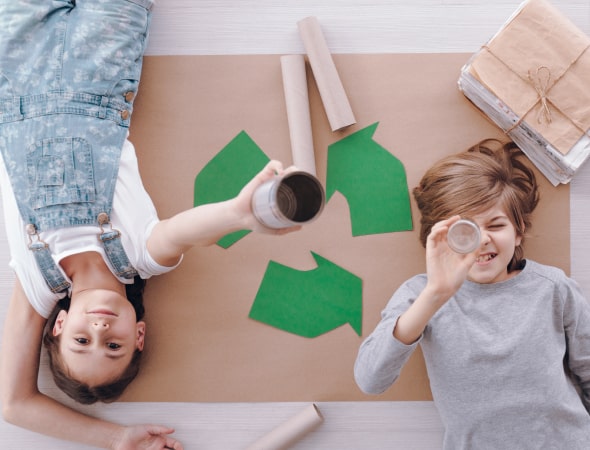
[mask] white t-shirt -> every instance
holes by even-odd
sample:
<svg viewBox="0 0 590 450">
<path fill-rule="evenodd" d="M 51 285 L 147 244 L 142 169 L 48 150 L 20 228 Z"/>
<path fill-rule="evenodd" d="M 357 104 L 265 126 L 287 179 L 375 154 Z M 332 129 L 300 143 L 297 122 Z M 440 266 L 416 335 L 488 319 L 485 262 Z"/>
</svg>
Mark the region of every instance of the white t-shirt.
<svg viewBox="0 0 590 450">
<path fill-rule="evenodd" d="M 144 279 L 167 272 L 175 268 L 162 266 L 155 262 L 147 250 L 147 240 L 153 228 L 159 221 L 153 202 L 145 190 L 140 176 L 134 146 L 126 139 L 123 147 L 111 214 L 111 225 L 121 232 L 122 244 L 132 265 Z M 0 181 L 7 236 L 11 255 L 10 267 L 14 269 L 32 306 L 42 316 L 47 318 L 60 298 L 64 297 L 64 293 L 56 294 L 52 293 L 46 283 L 28 246 L 29 238 L 25 229 L 25 224 L 20 215 L 4 163 L 0 157 Z M 98 236 L 101 228 L 93 225 L 46 231 L 41 233 L 39 237 L 49 245 L 53 258 L 60 269 L 59 262 L 67 256 L 88 251 L 95 251 L 101 254 L 107 265 L 112 269 Z M 132 283 L 133 280 L 119 278 L 122 283 Z M 65 279 L 70 281 L 66 274 L 61 270 Z"/>
</svg>

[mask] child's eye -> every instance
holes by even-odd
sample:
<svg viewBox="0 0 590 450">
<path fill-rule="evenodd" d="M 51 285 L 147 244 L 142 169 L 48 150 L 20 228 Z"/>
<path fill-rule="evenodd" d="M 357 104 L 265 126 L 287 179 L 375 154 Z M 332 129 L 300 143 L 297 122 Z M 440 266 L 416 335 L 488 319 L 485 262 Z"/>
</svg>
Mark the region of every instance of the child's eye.
<svg viewBox="0 0 590 450">
<path fill-rule="evenodd" d="M 75 338 L 76 342 L 77 342 L 82 345 L 84 345 L 88 344 L 89 340 L 85 338 Z"/>
<path fill-rule="evenodd" d="M 112 350 L 116 350 L 120 348 L 121 346 L 121 345 L 114 343 L 109 343 L 108 342 L 107 347 Z"/>
</svg>

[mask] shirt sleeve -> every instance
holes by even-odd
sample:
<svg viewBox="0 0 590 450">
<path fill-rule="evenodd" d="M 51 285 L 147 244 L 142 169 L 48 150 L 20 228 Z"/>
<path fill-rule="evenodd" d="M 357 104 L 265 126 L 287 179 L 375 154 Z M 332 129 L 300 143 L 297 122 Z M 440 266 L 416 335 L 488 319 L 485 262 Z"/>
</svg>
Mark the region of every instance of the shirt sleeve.
<svg viewBox="0 0 590 450">
<path fill-rule="evenodd" d="M 590 411 L 590 302 L 583 294 L 579 286 L 574 280 L 567 278 L 563 288 L 565 301 L 563 317 L 567 343 L 567 361 L 570 369 L 581 390 L 582 400 L 587 410 Z"/>
<path fill-rule="evenodd" d="M 408 309 L 421 290 L 416 284 L 420 285 L 419 277 L 415 277 L 397 290 L 381 314 L 381 320 L 375 329 L 361 345 L 354 366 L 354 374 L 356 383 L 363 392 L 370 394 L 380 394 L 389 388 L 398 378 L 401 370 L 421 341 L 422 337 L 412 344 L 407 345 L 396 339 L 393 335 L 394 328 L 400 315 Z"/>
<path fill-rule="evenodd" d="M 141 277 L 145 279 L 171 271 L 181 263 L 182 259 L 175 265 L 170 267 L 160 265 L 152 258 L 147 249 L 147 241 L 154 227 L 159 221 L 158 215 L 150 196 L 145 189 L 140 174 L 137 159 L 133 145 L 127 139 L 123 147 L 116 188 L 113 203 L 113 210 L 111 216 L 113 226 L 122 230 L 122 243 L 131 263 L 136 269 Z"/>
</svg>

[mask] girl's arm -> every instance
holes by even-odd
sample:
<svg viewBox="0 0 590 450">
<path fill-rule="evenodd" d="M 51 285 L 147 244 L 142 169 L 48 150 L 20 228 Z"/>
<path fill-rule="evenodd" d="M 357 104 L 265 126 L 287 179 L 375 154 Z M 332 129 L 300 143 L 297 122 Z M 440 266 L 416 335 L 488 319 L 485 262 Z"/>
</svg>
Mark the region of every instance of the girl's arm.
<svg viewBox="0 0 590 450">
<path fill-rule="evenodd" d="M 37 382 L 43 329 L 46 321 L 30 305 L 19 282 L 17 280 L 11 298 L 4 326 L 0 359 L 0 395 L 3 417 L 8 422 L 27 429 L 61 439 L 73 441 L 97 447 L 122 450 L 139 449 L 162 449 L 167 448 L 182 449 L 182 445 L 167 435 L 174 431 L 170 428 L 151 425 L 144 425 L 133 427 L 126 427 L 94 418 L 75 411 L 39 392 Z"/>
<path fill-rule="evenodd" d="M 275 176 L 294 169 L 283 170 L 281 163 L 277 161 L 272 161 L 241 190 L 237 197 L 226 201 L 202 205 L 180 213 L 167 220 L 163 220 L 156 225 L 147 242 L 148 251 L 155 261 L 164 266 L 171 266 L 177 263 L 181 255 L 195 245 L 205 246 L 213 244 L 226 234 L 244 229 L 275 234 L 282 234 L 301 228 L 297 227 L 285 229 L 270 229 L 263 226 L 255 219 L 251 207 L 251 198 L 256 188 L 266 181 L 271 179 Z"/>
</svg>

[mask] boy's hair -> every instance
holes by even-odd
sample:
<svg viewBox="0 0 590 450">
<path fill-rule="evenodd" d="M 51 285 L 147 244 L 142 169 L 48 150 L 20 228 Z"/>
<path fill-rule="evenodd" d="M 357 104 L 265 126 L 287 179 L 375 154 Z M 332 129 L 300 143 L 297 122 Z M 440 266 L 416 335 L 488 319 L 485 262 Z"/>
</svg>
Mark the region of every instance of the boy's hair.
<svg viewBox="0 0 590 450">
<path fill-rule="evenodd" d="M 465 216 L 480 213 L 499 201 L 519 235 L 524 239 L 524 235 L 531 225 L 531 215 L 539 200 L 538 188 L 534 172 L 521 159 L 524 155 L 512 141 L 504 144 L 494 139 L 487 139 L 460 153 L 446 157 L 439 161 L 426 172 L 418 186 L 414 188 L 413 194 L 421 214 L 420 242 L 424 245 L 433 225 L 439 221 L 455 215 Z M 523 255 L 522 241 L 508 266 L 509 272 L 521 266 Z"/>
<path fill-rule="evenodd" d="M 63 363 L 59 349 L 59 336 L 54 336 L 52 331 L 58 314 L 60 310 L 69 310 L 70 298 L 66 296 L 58 302 L 47 322 L 43 339 L 49 358 L 49 364 L 55 384 L 71 398 L 82 404 L 92 404 L 98 401 L 109 403 L 115 401 L 136 376 L 139 370 L 142 352 L 136 349 L 129 364 L 120 377 L 111 382 L 92 387 L 73 378 L 69 374 L 67 369 Z M 136 321 L 142 320 L 144 315 L 143 296 L 143 289 L 146 281 L 136 276 L 133 284 L 125 285 L 127 298 L 133 306 L 136 314 Z"/>
</svg>

